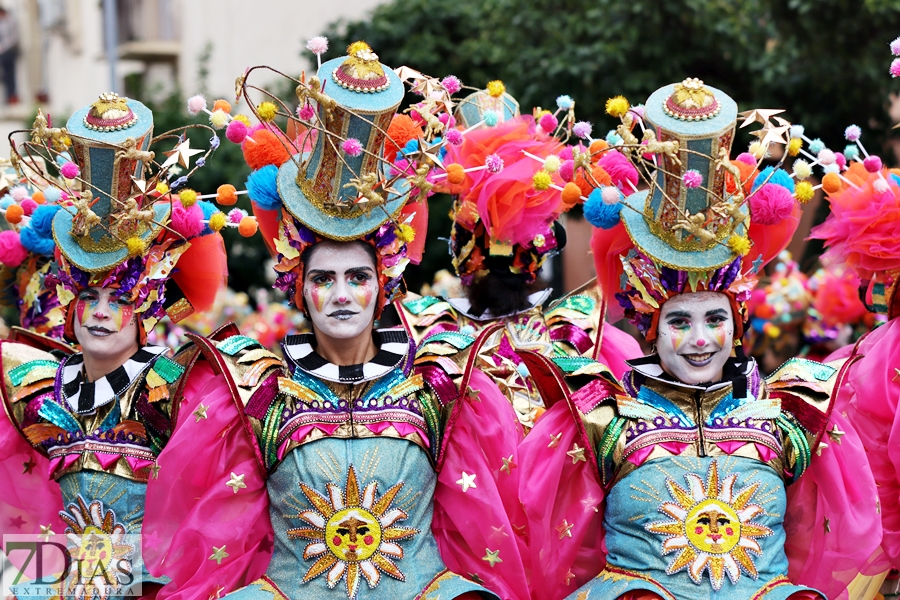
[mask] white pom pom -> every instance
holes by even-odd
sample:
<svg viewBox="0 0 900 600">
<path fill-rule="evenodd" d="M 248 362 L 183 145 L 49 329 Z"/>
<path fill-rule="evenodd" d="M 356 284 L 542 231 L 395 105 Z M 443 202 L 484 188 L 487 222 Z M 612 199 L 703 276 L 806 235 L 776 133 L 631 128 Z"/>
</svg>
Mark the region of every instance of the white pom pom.
<svg viewBox="0 0 900 600">
<path fill-rule="evenodd" d="M 23 186 L 17 186 L 10 189 L 10 194 L 16 202 L 20 202 L 29 196 L 28 190 Z"/>
<path fill-rule="evenodd" d="M 207 102 L 204 96 L 198 94 L 188 99 L 187 106 L 188 110 L 191 115 L 195 115 L 207 109 Z"/>
<path fill-rule="evenodd" d="M 793 167 L 793 172 L 796 177 L 801 180 L 804 180 L 810 177 L 812 173 L 812 169 L 807 161 L 799 159 L 794 162 Z"/>
<path fill-rule="evenodd" d="M 328 39 L 324 36 L 316 36 L 307 41 L 306 48 L 316 55 L 319 56 L 325 53 L 328 48 Z"/>
<path fill-rule="evenodd" d="M 621 192 L 617 188 L 613 186 L 604 186 L 601 192 L 601 196 L 604 203 L 608 205 L 612 205 L 617 204 L 621 200 L 622 196 Z"/>
<path fill-rule="evenodd" d="M 209 120 L 211 125 L 214 129 L 218 130 L 222 129 L 228 125 L 229 121 L 229 115 L 221 110 L 217 110 L 212 112 Z"/>
<path fill-rule="evenodd" d="M 561 165 L 560 158 L 556 155 L 549 155 L 544 161 L 544 170 L 551 174 L 556 173 L 559 169 Z"/>
<path fill-rule="evenodd" d="M 827 166 L 835 163 L 836 158 L 834 152 L 827 148 L 824 148 L 818 153 L 817 157 L 820 164 Z"/>
<path fill-rule="evenodd" d="M 831 173 L 835 173 L 839 174 L 840 170 L 839 166 L 834 162 L 830 164 L 823 166 L 823 172 L 826 174 Z"/>
<path fill-rule="evenodd" d="M 878 178 L 873 184 L 873 188 L 876 193 L 880 195 L 886 194 L 890 191 L 890 187 L 888 183 L 884 179 Z"/>
<path fill-rule="evenodd" d="M 805 132 L 805 128 L 802 125 L 796 124 L 791 126 L 790 131 L 790 138 L 802 138 Z"/>
</svg>

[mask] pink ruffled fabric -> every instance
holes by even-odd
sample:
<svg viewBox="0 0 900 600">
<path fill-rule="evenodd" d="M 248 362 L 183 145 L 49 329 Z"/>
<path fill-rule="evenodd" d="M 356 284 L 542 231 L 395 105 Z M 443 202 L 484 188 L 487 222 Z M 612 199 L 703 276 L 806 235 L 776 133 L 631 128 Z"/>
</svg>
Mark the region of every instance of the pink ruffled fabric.
<svg viewBox="0 0 900 600">
<path fill-rule="evenodd" d="M 860 342 L 857 352 L 864 356 L 851 365 L 846 379 L 838 394 L 835 411 L 847 415 L 859 435 L 877 484 L 883 530 L 882 548 L 891 562 L 893 568 L 900 568 L 900 413 L 900 377 L 895 369 L 900 368 L 900 322 L 894 319 L 869 334 Z M 846 357 L 852 353 L 852 347 L 848 346 L 835 352 L 828 360 Z"/>
<path fill-rule="evenodd" d="M 209 597 L 219 585 L 227 592 L 243 586 L 263 575 L 270 559 L 273 535 L 268 512 L 268 498 L 264 477 L 258 464 L 251 441 L 241 425 L 240 415 L 224 378 L 215 376 L 206 362 L 198 362 L 191 372 L 184 392 L 186 401 L 182 406 L 177 431 L 158 458 L 159 474 L 148 485 L 143 539 L 145 560 L 151 573 L 173 578 L 156 596 L 160 599 L 192 600 Z M 232 473 L 244 476 L 245 488 L 235 491 L 226 484 Z M 201 401 L 207 408 L 207 418 L 198 421 L 191 414 Z M 228 556 L 219 564 L 210 558 L 216 548 L 224 546 Z"/>
<path fill-rule="evenodd" d="M 543 415 L 519 447 L 520 473 L 519 495 L 527 517 L 531 596 L 532 600 L 558 600 L 572 593 L 602 570 L 606 561 L 603 546 L 602 514 L 605 508 L 604 496 L 595 467 L 586 451 L 584 461 L 574 462 L 566 453 L 577 443 L 580 447 L 584 445 L 575 421 L 566 402 L 558 402 Z M 561 434 L 555 447 L 549 447 L 551 438 Z"/>
<path fill-rule="evenodd" d="M 845 433 L 839 444 L 824 436 L 828 447 L 823 449 L 820 456 L 813 455 L 811 465 L 798 482 L 788 487 L 788 508 L 785 516 L 786 550 L 789 562 L 789 576 L 793 582 L 821 590 L 829 600 L 848 599 L 847 586 L 857 574 L 873 575 L 887 571 L 886 561 L 880 558 L 881 524 L 876 505 L 878 494 L 862 442 L 850 423 L 836 407 L 828 421 L 829 430 L 835 425 Z"/>
<path fill-rule="evenodd" d="M 604 321 L 603 326 L 603 335 L 599 353 L 595 355 L 595 359 L 608 367 L 619 380 L 630 368 L 624 361 L 642 357 L 643 353 L 637 341 L 629 334 Z"/>
<path fill-rule="evenodd" d="M 526 520 L 518 500 L 519 482 L 522 475 L 516 448 L 523 435 L 516 415 L 509 402 L 487 376 L 475 371 L 469 385 L 480 392 L 480 402 L 463 400 L 447 433 L 434 501 L 434 516 L 432 528 L 445 564 L 453 572 L 465 575 L 475 573 L 484 581 L 484 585 L 504 599 L 525 600 L 529 598 L 526 574 L 526 541 L 521 532 Z M 458 483 L 464 473 L 475 476 L 475 486 L 464 492 Z M 500 560 L 492 567 L 482 559 L 488 551 L 499 551 Z M 510 472 L 501 471 L 505 458 L 512 460 Z"/>
</svg>

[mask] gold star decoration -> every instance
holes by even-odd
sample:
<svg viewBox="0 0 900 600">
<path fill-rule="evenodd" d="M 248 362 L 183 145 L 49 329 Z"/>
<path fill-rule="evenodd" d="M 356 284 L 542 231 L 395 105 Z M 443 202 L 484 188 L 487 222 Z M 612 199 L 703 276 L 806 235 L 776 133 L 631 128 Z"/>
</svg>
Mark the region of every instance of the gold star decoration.
<svg viewBox="0 0 900 600">
<path fill-rule="evenodd" d="M 226 485 L 232 488 L 234 493 L 237 494 L 238 490 L 242 489 L 247 487 L 244 481 L 245 474 L 238 475 L 231 471 L 230 478 L 226 484 Z"/>
<path fill-rule="evenodd" d="M 592 510 L 596 513 L 598 512 L 597 503 L 599 501 L 591 496 L 590 496 L 581 500 L 581 504 L 585 507 L 585 512 Z"/>
<path fill-rule="evenodd" d="M 562 431 L 556 435 L 550 434 L 550 441 L 547 448 L 556 448 L 559 444 L 562 435 Z"/>
<path fill-rule="evenodd" d="M 739 113 L 739 116 L 744 117 L 744 119 L 740 127 L 743 128 L 757 122 L 766 125 L 771 117 L 777 114 L 783 113 L 785 109 L 754 109 Z"/>
<path fill-rule="evenodd" d="M 573 465 L 580 461 L 587 461 L 584 454 L 585 448 L 579 447 L 577 443 L 578 442 L 574 442 L 572 450 L 565 452 L 572 460 Z"/>
<path fill-rule="evenodd" d="M 197 424 L 202 419 L 207 419 L 207 411 L 209 407 L 205 405 L 201 402 L 196 410 L 192 413 L 195 417 Z"/>
<path fill-rule="evenodd" d="M 475 482 L 476 474 L 469 474 L 463 471 L 461 479 L 457 480 L 456 483 L 461 486 L 464 493 L 468 491 L 469 488 L 478 488 Z"/>
<path fill-rule="evenodd" d="M 470 580 L 480 585 L 483 585 L 484 583 L 483 579 L 476 573 L 471 573 L 471 572 L 467 575 L 469 575 Z"/>
<path fill-rule="evenodd" d="M 491 526 L 492 532 L 491 537 L 500 537 L 501 539 L 505 537 L 509 537 L 509 534 L 504 531 L 503 527 Z"/>
<path fill-rule="evenodd" d="M 157 464 L 153 464 L 151 467 L 151 474 L 152 478 L 157 479 L 158 479 L 158 475 L 160 468 L 161 467 Z"/>
<path fill-rule="evenodd" d="M 502 458 L 503 464 L 500 469 L 501 472 L 505 471 L 507 474 L 511 474 L 511 470 L 517 467 L 517 465 L 513 459 L 513 455 L 510 455 L 508 458 L 504 457 Z"/>
<path fill-rule="evenodd" d="M 492 551 L 486 547 L 486 555 L 481 559 L 489 563 L 492 569 L 496 563 L 502 563 L 503 561 L 499 556 L 500 550 Z"/>
<path fill-rule="evenodd" d="M 204 150 L 194 150 L 190 149 L 190 140 L 186 138 L 181 142 L 172 150 L 163 153 L 168 157 L 161 167 L 164 170 L 179 163 L 186 168 L 189 168 L 189 161 L 191 157 L 197 154 L 202 154 Z"/>
<path fill-rule="evenodd" d="M 222 598 L 222 593 L 224 592 L 225 588 L 221 586 L 217 586 L 209 595 L 207 600 L 214 600 Z"/>
<path fill-rule="evenodd" d="M 894 370 L 894 375 L 892 379 L 893 382 L 900 382 L 900 368 L 895 367 Z"/>
<path fill-rule="evenodd" d="M 23 463 L 23 474 L 30 474 L 36 465 L 36 464 L 30 456 L 27 461 Z"/>
<path fill-rule="evenodd" d="M 817 445 L 816 452 L 817 456 L 821 456 L 822 450 L 827 448 L 828 444 L 823 441 L 821 441 L 818 446 Z"/>
<path fill-rule="evenodd" d="M 420 140 L 416 151 L 404 155 L 406 159 L 419 165 L 424 164 L 432 164 L 443 171 L 444 167 L 439 155 L 442 144 L 438 143 L 429 145 L 425 142 Z"/>
<path fill-rule="evenodd" d="M 881 514 L 881 512 L 880 499 L 877 499 L 876 502 L 876 514 Z"/>
<path fill-rule="evenodd" d="M 225 551 L 226 545 L 221 546 L 223 547 L 218 548 L 213 545 L 213 554 L 209 558 L 209 560 L 215 560 L 219 566 L 222 562 L 222 561 L 230 555 Z"/>
<path fill-rule="evenodd" d="M 571 585 L 571 581 L 575 576 L 575 574 L 569 569 L 564 577 L 566 587 L 567 586 Z"/>
<path fill-rule="evenodd" d="M 561 540 L 565 537 L 572 538 L 572 532 L 573 524 L 568 523 L 566 519 L 563 519 L 562 523 L 555 528 L 559 535 L 559 539 Z"/>
<path fill-rule="evenodd" d="M 845 432 L 841 431 L 835 423 L 830 431 L 827 432 L 830 438 L 837 444 L 841 444 L 841 439 L 845 434 Z"/>
<path fill-rule="evenodd" d="M 515 533 L 520 536 L 524 536 L 525 532 L 526 526 L 522 525 L 521 526 L 513 525 L 512 526 L 513 528 Z"/>
<path fill-rule="evenodd" d="M 481 402 L 480 395 L 481 392 L 472 388 L 471 386 L 467 387 L 466 397 L 472 402 Z"/>
<path fill-rule="evenodd" d="M 790 125 L 775 126 L 767 125 L 761 129 L 750 133 L 759 138 L 761 143 L 764 147 L 774 143 L 784 145 L 789 143 L 789 136 Z"/>
<path fill-rule="evenodd" d="M 44 541 L 48 541 L 51 536 L 55 535 L 51 528 L 51 525 L 40 525 L 40 532 L 39 537 L 43 538 Z"/>
<path fill-rule="evenodd" d="M 830 520 L 826 516 L 823 523 L 824 533 L 828 533 L 831 532 L 830 524 Z"/>
</svg>

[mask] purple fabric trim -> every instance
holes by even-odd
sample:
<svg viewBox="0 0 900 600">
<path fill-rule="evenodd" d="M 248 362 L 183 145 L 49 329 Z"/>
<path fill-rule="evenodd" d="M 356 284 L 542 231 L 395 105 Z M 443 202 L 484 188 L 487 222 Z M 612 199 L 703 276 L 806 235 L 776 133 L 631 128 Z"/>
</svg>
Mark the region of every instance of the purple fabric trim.
<svg viewBox="0 0 900 600">
<path fill-rule="evenodd" d="M 447 405 L 456 400 L 459 395 L 457 387 L 448 374 L 443 370 L 438 367 L 429 365 L 416 367 L 417 372 L 421 374 L 430 388 L 435 392 L 442 405 Z"/>
<path fill-rule="evenodd" d="M 139 395 L 138 399 L 135 405 L 135 409 L 143 422 L 151 426 L 157 432 L 164 434 L 171 434 L 171 422 L 159 411 L 154 408 L 149 402 L 146 390 L 143 390 Z"/>
<path fill-rule="evenodd" d="M 248 416 L 261 420 L 265 418 L 268 409 L 278 390 L 278 373 L 276 372 L 270 375 L 263 383 L 259 385 L 252 395 L 243 412 Z"/>
<path fill-rule="evenodd" d="M 566 324 L 555 328 L 550 333 L 550 338 L 554 341 L 563 341 L 571 343 L 578 350 L 580 354 L 584 354 L 595 344 L 590 337 L 583 329 L 571 324 Z"/>
</svg>

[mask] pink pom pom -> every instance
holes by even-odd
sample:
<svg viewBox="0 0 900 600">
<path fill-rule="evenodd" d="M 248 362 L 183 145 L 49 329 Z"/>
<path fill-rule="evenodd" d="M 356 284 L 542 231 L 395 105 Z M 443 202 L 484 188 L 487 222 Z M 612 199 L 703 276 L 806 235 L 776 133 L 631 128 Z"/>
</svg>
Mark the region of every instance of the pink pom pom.
<svg viewBox="0 0 900 600">
<path fill-rule="evenodd" d="M 621 200 L 622 196 L 621 192 L 615 187 L 610 186 L 603 186 L 601 193 L 601 198 L 604 204 L 611 205 L 615 205 Z"/>
<path fill-rule="evenodd" d="M 686 171 L 683 177 L 683 181 L 686 188 L 696 188 L 703 184 L 703 178 L 699 171 L 691 169 Z"/>
<path fill-rule="evenodd" d="M 552 113 L 546 113 L 540 118 L 539 123 L 540 127 L 547 133 L 552 133 L 557 128 L 558 124 L 558 120 Z"/>
<path fill-rule="evenodd" d="M 504 161 L 499 155 L 495 154 L 491 154 L 486 157 L 485 161 L 485 165 L 490 173 L 496 174 L 501 172 L 504 166 Z"/>
<path fill-rule="evenodd" d="M 785 187 L 771 183 L 765 183 L 751 196 L 749 201 L 752 221 L 764 225 L 776 225 L 791 215 L 795 201 L 791 192 Z"/>
<path fill-rule="evenodd" d="M 890 47 L 892 54 L 896 56 L 900 56 L 900 36 L 890 43 Z"/>
<path fill-rule="evenodd" d="M 890 74 L 895 78 L 900 76 L 900 58 L 898 58 L 893 60 L 890 66 Z"/>
<path fill-rule="evenodd" d="M 845 130 L 845 139 L 851 142 L 855 142 L 859 140 L 861 136 L 861 128 L 856 125 L 849 125 Z"/>
<path fill-rule="evenodd" d="M 574 176 L 574 160 L 569 159 L 562 162 L 560 168 L 558 172 L 560 176 L 565 182 L 571 182 Z"/>
<path fill-rule="evenodd" d="M 455 129 L 449 129 L 446 134 L 446 140 L 450 145 L 457 146 L 461 145 L 463 142 L 463 134 L 459 130 Z"/>
<path fill-rule="evenodd" d="M 591 136 L 592 128 L 591 123 L 584 121 L 580 121 L 575 124 L 573 128 L 574 135 L 578 137 L 583 139 L 587 139 Z"/>
<path fill-rule="evenodd" d="M 226 129 L 226 138 L 233 143 L 240 144 L 246 139 L 248 132 L 247 126 L 241 121 L 235 119 L 229 123 Z"/>
<path fill-rule="evenodd" d="M 185 237 L 190 238 L 198 236 L 203 230 L 204 226 L 203 221 L 204 214 L 200 204 L 195 203 L 187 209 L 179 203 L 174 203 L 171 215 L 171 226 L 173 230 Z"/>
<path fill-rule="evenodd" d="M 230 223 L 235 224 L 239 224 L 244 217 L 248 216 L 247 212 L 241 209 L 235 208 L 228 212 L 227 217 Z"/>
<path fill-rule="evenodd" d="M 612 183 L 627 195 L 633 192 L 632 186 L 628 182 L 636 186 L 639 180 L 638 172 L 629 160 L 619 152 L 615 150 L 611 150 L 604 153 L 598 162 L 599 166 L 603 168 L 610 176 Z"/>
<path fill-rule="evenodd" d="M 309 102 L 297 107 L 297 114 L 299 119 L 303 121 L 311 121 L 315 115 L 315 111 Z"/>
<path fill-rule="evenodd" d="M 9 230 L 0 232 L 0 264 L 12 267 L 17 267 L 27 258 L 28 252 L 21 243 L 17 232 Z"/>
<path fill-rule="evenodd" d="M 34 211 L 38 206 L 37 202 L 30 198 L 26 198 L 26 199 L 22 201 L 20 205 L 22 208 L 25 216 L 31 216 Z"/>
<path fill-rule="evenodd" d="M 748 152 L 740 153 L 736 159 L 736 160 L 755 167 L 757 164 L 757 159 L 753 155 Z"/>
<path fill-rule="evenodd" d="M 835 163 L 835 155 L 833 151 L 827 148 L 823 148 L 817 155 L 818 160 L 821 165 L 826 166 Z"/>
<path fill-rule="evenodd" d="M 863 160 L 863 165 L 867 172 L 871 173 L 875 173 L 881 170 L 882 166 L 882 160 L 877 156 L 869 156 Z"/>
<path fill-rule="evenodd" d="M 317 56 L 324 54 L 328 49 L 328 41 L 327 37 L 321 36 L 316 36 L 307 41 L 306 48 Z"/>
<path fill-rule="evenodd" d="M 452 95 L 460 91 L 462 85 L 459 79 L 456 76 L 450 75 L 442 79 L 441 84 L 448 93 Z"/>
<path fill-rule="evenodd" d="M 359 156 L 362 152 L 363 148 L 359 140 L 353 138 L 349 138 L 342 143 L 342 148 L 345 153 L 350 156 L 353 157 Z"/>
<path fill-rule="evenodd" d="M 453 118 L 450 114 L 446 113 L 441 113 L 438 117 L 439 121 L 447 127 L 450 128 L 454 127 L 456 124 L 455 118 Z"/>
<path fill-rule="evenodd" d="M 10 190 L 10 194 L 15 201 L 20 202 L 29 196 L 28 191 L 24 186 L 15 186 Z"/>
<path fill-rule="evenodd" d="M 424 119 L 421 115 L 417 110 L 413 109 L 414 110 L 410 110 L 408 114 L 413 121 L 418 124 L 424 124 Z"/>
<path fill-rule="evenodd" d="M 188 111 L 191 115 L 195 115 L 203 111 L 207 108 L 207 102 L 204 96 L 198 94 L 188 99 L 187 105 Z"/>
<path fill-rule="evenodd" d="M 835 162 L 842 171 L 846 168 L 847 162 L 846 158 L 842 152 L 837 152 L 839 153 L 835 153 Z"/>
<path fill-rule="evenodd" d="M 645 107 L 642 105 L 637 105 L 629 108 L 629 112 L 631 112 L 638 116 L 642 120 L 644 119 L 645 111 Z"/>
<path fill-rule="evenodd" d="M 571 146 L 565 146 L 558 154 L 558 155 L 562 161 L 571 160 L 573 159 L 573 154 Z M 585 151 L 582 146 L 579 151 Z"/>
<path fill-rule="evenodd" d="M 80 169 L 75 163 L 71 162 L 67 162 L 62 165 L 60 172 L 67 179 L 74 179 L 80 176 Z"/>
</svg>

